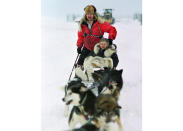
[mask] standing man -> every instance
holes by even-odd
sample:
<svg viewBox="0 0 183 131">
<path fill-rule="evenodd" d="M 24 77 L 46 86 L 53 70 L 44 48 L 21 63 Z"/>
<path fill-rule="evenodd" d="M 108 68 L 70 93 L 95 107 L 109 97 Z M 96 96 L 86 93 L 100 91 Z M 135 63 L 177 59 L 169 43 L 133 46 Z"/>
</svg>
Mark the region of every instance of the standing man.
<svg viewBox="0 0 183 131">
<path fill-rule="evenodd" d="M 85 13 L 83 18 L 80 20 L 79 25 L 78 37 L 77 44 L 77 50 L 78 54 L 81 54 L 78 60 L 77 64 L 78 66 L 82 66 L 85 58 L 86 58 L 91 51 L 93 51 L 94 47 L 100 40 L 103 36 L 105 32 L 109 33 L 109 38 L 108 36 L 109 44 L 110 45 L 112 45 L 112 41 L 115 39 L 117 32 L 115 28 L 108 23 L 103 21 L 102 18 L 96 13 L 96 9 L 93 5 L 89 5 L 84 8 Z"/>
</svg>

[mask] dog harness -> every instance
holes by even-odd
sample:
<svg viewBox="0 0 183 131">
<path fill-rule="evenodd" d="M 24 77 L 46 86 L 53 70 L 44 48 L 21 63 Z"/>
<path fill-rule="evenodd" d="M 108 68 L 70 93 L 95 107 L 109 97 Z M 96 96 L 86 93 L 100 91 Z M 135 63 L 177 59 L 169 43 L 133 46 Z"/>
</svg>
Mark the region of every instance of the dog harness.
<svg viewBox="0 0 183 131">
<path fill-rule="evenodd" d="M 86 121 L 87 120 L 88 122 L 89 118 L 88 115 L 86 115 L 81 111 L 82 114 Z"/>
<path fill-rule="evenodd" d="M 89 117 L 90 116 L 84 113 L 84 109 L 80 106 L 79 108 L 82 115 L 83 115 L 84 119 L 88 121 L 89 119 L 90 121 Z M 90 113 L 91 112 L 87 113 L 90 114 Z"/>
<path fill-rule="evenodd" d="M 79 109 L 80 109 L 82 116 L 83 114 L 84 119 L 88 121 L 89 119 L 88 115 L 87 116 L 84 112 L 84 110 L 81 106 Z M 82 106 L 86 100 L 87 96 L 86 94 L 81 103 Z M 91 113 L 87 113 L 89 114 Z"/>
</svg>

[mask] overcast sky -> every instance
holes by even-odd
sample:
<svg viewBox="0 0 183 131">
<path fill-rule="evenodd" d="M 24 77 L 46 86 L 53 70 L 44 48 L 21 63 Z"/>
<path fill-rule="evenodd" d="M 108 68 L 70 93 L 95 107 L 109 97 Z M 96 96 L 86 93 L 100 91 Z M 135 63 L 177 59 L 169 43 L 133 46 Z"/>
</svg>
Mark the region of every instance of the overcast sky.
<svg viewBox="0 0 183 131">
<path fill-rule="evenodd" d="M 67 14 L 78 14 L 82 15 L 84 12 L 84 7 L 89 4 L 93 4 L 97 8 L 97 12 L 102 13 L 104 8 L 110 8 L 114 9 L 113 14 L 115 16 L 130 16 L 137 12 L 140 13 L 141 13 L 142 4 L 141 0 L 42 0 L 42 9 L 41 7 L 42 12 L 42 16 L 61 17 L 66 17 Z"/>
</svg>

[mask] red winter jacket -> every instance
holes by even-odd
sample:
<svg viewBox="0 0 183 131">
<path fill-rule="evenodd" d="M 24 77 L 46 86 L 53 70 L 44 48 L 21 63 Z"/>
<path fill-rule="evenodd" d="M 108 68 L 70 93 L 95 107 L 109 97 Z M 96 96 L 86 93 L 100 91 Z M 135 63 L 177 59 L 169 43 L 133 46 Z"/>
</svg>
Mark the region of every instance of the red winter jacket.
<svg viewBox="0 0 183 131">
<path fill-rule="evenodd" d="M 91 28 L 91 31 L 89 30 L 88 25 L 85 21 L 81 23 L 81 29 L 82 30 L 78 31 L 78 34 L 77 47 L 82 47 L 83 43 L 85 45 L 83 46 L 90 50 L 93 50 L 96 43 L 97 44 L 100 40 L 100 38 L 98 36 L 104 35 L 105 32 L 109 33 L 109 35 L 108 39 L 110 39 L 114 40 L 116 36 L 117 32 L 115 28 L 115 27 L 112 26 L 108 23 L 107 22 L 101 23 L 97 20 L 95 20 Z M 101 29 L 101 34 L 100 32 Z"/>
</svg>

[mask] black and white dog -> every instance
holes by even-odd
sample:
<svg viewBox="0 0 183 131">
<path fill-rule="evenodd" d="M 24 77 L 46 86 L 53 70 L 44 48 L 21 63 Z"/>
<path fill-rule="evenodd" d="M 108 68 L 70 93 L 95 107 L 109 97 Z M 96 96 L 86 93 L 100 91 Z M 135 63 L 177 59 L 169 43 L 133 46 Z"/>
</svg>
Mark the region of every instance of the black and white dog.
<svg viewBox="0 0 183 131">
<path fill-rule="evenodd" d="M 74 79 L 69 82 L 68 83 L 65 87 L 66 88 L 66 92 L 65 96 L 63 100 L 66 104 L 65 114 L 68 114 L 69 109 L 69 105 L 72 105 L 73 107 L 70 114 L 69 119 L 69 129 L 73 129 L 77 123 L 81 123 L 82 125 L 88 122 L 88 119 L 93 117 L 93 115 L 97 113 L 96 112 L 94 105 L 96 104 L 96 95 L 89 89 L 88 89 L 79 77 L 75 77 Z M 113 70 L 115 69 L 104 68 L 104 70 L 100 70 L 96 71 L 92 74 L 92 76 L 95 82 L 94 81 L 93 87 L 98 88 L 99 95 L 100 97 L 100 93 L 105 94 L 111 94 L 116 98 L 116 102 L 118 99 L 120 90 L 121 90 L 123 85 L 122 72 L 124 70 Z M 101 122 L 96 122 L 94 119 L 93 122 L 98 123 L 102 123 L 102 119 L 100 120 L 101 117 L 94 117 Z M 84 127 L 88 127 L 89 125 L 87 125 Z M 118 114 L 116 111 L 116 115 Z M 93 126 L 94 125 L 90 125 L 91 126 Z"/>
<path fill-rule="evenodd" d="M 74 128 L 77 123 L 81 123 L 82 125 L 88 122 L 88 119 L 92 117 L 95 111 L 94 108 L 95 103 L 96 99 L 96 97 L 92 91 L 88 89 L 87 88 L 82 82 L 81 79 L 77 78 L 73 79 L 75 80 L 70 81 L 66 87 L 67 89 L 65 97 L 64 96 L 63 100 L 66 104 L 66 106 L 72 105 L 73 107 L 70 114 L 69 119 L 69 128 L 72 129 Z"/>
<path fill-rule="evenodd" d="M 74 129 L 71 131 L 111 131 L 115 130 L 117 131 L 121 131 L 123 130 L 122 125 L 120 121 L 120 108 L 122 108 L 118 105 L 116 100 L 114 96 L 113 95 L 105 94 L 100 94 L 97 99 L 95 105 L 95 112 L 93 117 L 90 122 L 87 123 L 80 127 L 81 128 Z M 118 128 L 113 128 L 110 126 L 115 124 L 119 125 L 118 126 Z"/>
<path fill-rule="evenodd" d="M 93 71 L 95 72 L 92 74 L 92 76 L 95 82 L 93 83 L 97 85 L 98 91 L 99 93 L 106 94 L 112 94 L 118 99 L 121 88 L 122 90 L 123 84 L 122 74 L 123 70 L 121 69 L 122 70 L 117 70 L 106 68 L 104 68 L 104 70 Z"/>
</svg>

